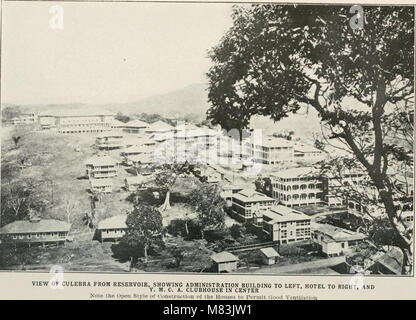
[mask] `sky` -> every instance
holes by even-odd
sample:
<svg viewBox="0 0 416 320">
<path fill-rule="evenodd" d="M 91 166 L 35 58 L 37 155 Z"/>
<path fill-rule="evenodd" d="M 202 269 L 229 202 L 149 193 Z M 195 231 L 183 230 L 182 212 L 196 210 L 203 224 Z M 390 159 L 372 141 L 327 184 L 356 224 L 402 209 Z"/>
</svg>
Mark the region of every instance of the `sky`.
<svg viewBox="0 0 416 320">
<path fill-rule="evenodd" d="M 2 25 L 2 61 L 1 91 L 2 103 L 27 104 L 81 103 L 92 103 L 130 102 L 146 97 L 179 89 L 191 84 L 207 82 L 205 75 L 210 65 L 206 51 L 219 42 L 224 33 L 231 25 L 231 4 L 173 3 L 123 3 L 3 2 Z M 50 8 L 55 5 L 60 5 L 63 10 L 63 29 L 52 29 L 49 22 L 57 22 L 56 12 L 50 13 Z"/>
</svg>

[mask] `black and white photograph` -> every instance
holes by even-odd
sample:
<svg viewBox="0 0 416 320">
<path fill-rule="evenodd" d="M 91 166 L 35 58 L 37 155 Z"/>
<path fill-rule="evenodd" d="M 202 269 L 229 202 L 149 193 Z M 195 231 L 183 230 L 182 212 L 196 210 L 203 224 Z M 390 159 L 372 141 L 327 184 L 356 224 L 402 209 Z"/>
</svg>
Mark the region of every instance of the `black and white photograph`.
<svg viewBox="0 0 416 320">
<path fill-rule="evenodd" d="M 409 5 L 351 4 L 337 5 L 321 4 L 210 2 L 102 2 L 2 1 L 1 44 L 1 168 L 0 273 L 54 273 L 58 271 L 71 273 L 228 275 L 253 276 L 341 276 L 388 277 L 413 277 L 414 271 L 414 79 L 415 7 Z"/>
</svg>

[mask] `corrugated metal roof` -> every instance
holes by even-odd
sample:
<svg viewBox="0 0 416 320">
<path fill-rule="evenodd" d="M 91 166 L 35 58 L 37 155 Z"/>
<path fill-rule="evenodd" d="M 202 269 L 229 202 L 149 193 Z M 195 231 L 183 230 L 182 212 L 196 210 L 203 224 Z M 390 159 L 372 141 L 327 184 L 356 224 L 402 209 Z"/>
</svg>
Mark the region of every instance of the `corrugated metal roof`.
<svg viewBox="0 0 416 320">
<path fill-rule="evenodd" d="M 148 128 L 149 126 L 149 124 L 143 121 L 137 119 L 128 122 L 124 124 L 124 127 L 129 128 Z"/>
<path fill-rule="evenodd" d="M 222 251 L 224 252 L 217 253 L 210 256 L 210 257 L 214 262 L 218 263 L 229 262 L 238 261 L 239 259 L 239 258 L 232 254 L 226 251 Z"/>
<path fill-rule="evenodd" d="M 312 167 L 296 167 L 294 168 L 290 168 L 276 172 L 272 173 L 271 175 L 272 177 L 287 178 L 309 177 L 311 177 L 315 178 L 319 176 L 319 174 L 318 170 Z"/>
<path fill-rule="evenodd" d="M 275 249 L 271 247 L 266 247 L 268 248 L 263 248 L 259 250 L 268 258 L 276 257 L 280 257 L 280 255 Z"/>
<path fill-rule="evenodd" d="M 99 222 L 97 229 L 99 230 L 108 229 L 127 229 L 126 221 L 127 217 L 127 215 L 118 215 L 106 219 Z"/>
<path fill-rule="evenodd" d="M 274 199 L 262 193 L 258 192 L 254 190 L 247 189 L 243 189 L 243 190 L 233 195 L 233 198 L 246 202 L 250 202 L 267 201 L 274 201 Z"/>
<path fill-rule="evenodd" d="M 112 180 L 110 179 L 104 178 L 102 179 L 90 179 L 90 183 L 92 187 L 99 187 L 112 186 L 113 184 Z"/>
<path fill-rule="evenodd" d="M 148 129 L 146 131 L 150 132 L 161 131 L 165 131 L 174 130 L 174 127 L 160 120 L 157 121 L 149 125 Z"/>
<path fill-rule="evenodd" d="M 311 218 L 305 214 L 301 212 L 291 208 L 281 205 L 277 205 L 263 212 L 263 215 L 268 217 L 272 219 L 269 223 L 280 222 L 295 221 L 306 220 L 310 220 Z"/>
<path fill-rule="evenodd" d="M 349 241 L 362 240 L 367 238 L 367 236 L 363 234 L 345 229 L 333 226 L 328 224 L 324 224 L 314 223 L 313 225 L 313 229 L 318 231 L 328 236 L 334 240 L 337 241 Z"/>
<path fill-rule="evenodd" d="M 55 232 L 69 232 L 71 225 L 68 223 L 63 221 L 51 219 L 42 219 L 44 220 L 35 221 L 23 220 L 15 221 L 5 226 L 0 229 L 0 234 L 30 233 Z"/>
<path fill-rule="evenodd" d="M 107 165 L 111 166 L 115 166 L 117 163 L 117 161 L 109 156 L 107 155 L 94 155 L 85 161 L 86 166 L 87 165 L 100 166 L 107 166 Z"/>
</svg>

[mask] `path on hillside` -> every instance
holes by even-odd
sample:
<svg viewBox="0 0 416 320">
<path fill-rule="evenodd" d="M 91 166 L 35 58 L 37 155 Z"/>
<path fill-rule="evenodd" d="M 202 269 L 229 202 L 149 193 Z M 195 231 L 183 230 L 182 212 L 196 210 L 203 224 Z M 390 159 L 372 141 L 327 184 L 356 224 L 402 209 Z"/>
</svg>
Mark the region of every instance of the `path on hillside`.
<svg viewBox="0 0 416 320">
<path fill-rule="evenodd" d="M 312 270 L 327 268 L 337 265 L 341 263 L 345 262 L 345 256 L 341 256 L 337 257 L 334 257 L 296 264 L 287 265 L 283 266 L 264 266 L 258 269 L 241 269 L 236 272 L 253 273 L 258 273 L 281 274 L 300 274 L 305 273 L 312 274 Z M 315 273 L 319 275 L 319 272 Z"/>
</svg>

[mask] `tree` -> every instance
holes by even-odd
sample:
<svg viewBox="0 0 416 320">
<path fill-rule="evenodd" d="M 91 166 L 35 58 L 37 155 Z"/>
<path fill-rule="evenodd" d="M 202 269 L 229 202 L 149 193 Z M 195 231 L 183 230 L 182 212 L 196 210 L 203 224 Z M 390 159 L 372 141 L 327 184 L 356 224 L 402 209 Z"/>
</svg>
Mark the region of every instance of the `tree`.
<svg viewBox="0 0 416 320">
<path fill-rule="evenodd" d="M 89 229 L 91 231 L 96 227 L 97 223 L 96 215 L 95 213 L 95 209 L 92 209 L 91 212 L 86 212 L 82 220 L 83 220 L 84 225 L 86 225 Z"/>
<path fill-rule="evenodd" d="M 15 144 L 16 149 L 18 146 L 18 142 L 20 141 L 21 137 L 22 136 L 12 136 L 13 141 Z"/>
<path fill-rule="evenodd" d="M 243 226 L 238 224 L 233 224 L 230 228 L 230 233 L 233 238 L 237 240 L 243 236 L 243 232 L 245 231 Z"/>
<path fill-rule="evenodd" d="M 403 142 L 398 143 L 400 135 L 406 137 L 409 143 L 413 140 L 408 130 L 413 127 L 414 72 L 413 53 L 414 35 L 414 10 L 409 7 L 365 7 L 365 23 L 363 29 L 352 29 L 349 24 L 349 7 L 334 6 L 322 8 L 317 6 L 287 6 L 267 4 L 233 8 L 233 25 L 218 45 L 211 50 L 210 55 L 213 65 L 208 72 L 209 84 L 209 100 L 213 106 L 208 110 L 208 118 L 229 130 L 231 125 L 238 129 L 247 127 L 251 116 L 256 115 L 270 116 L 276 122 L 301 108 L 314 108 L 318 113 L 330 139 L 337 139 L 358 165 L 362 167 L 377 190 L 389 221 L 399 241 L 399 245 L 405 256 L 406 264 L 410 264 L 412 239 L 401 234 L 396 223 L 397 213 L 394 203 L 394 181 L 388 171 L 403 166 L 412 168 L 412 149 Z"/>
<path fill-rule="evenodd" d="M 77 207 L 79 202 L 70 196 L 66 196 L 64 200 L 64 207 L 68 223 L 71 223 L 71 216 Z"/>
<path fill-rule="evenodd" d="M 126 123 L 130 121 L 132 119 L 128 116 L 123 114 L 124 113 L 118 112 L 115 117 L 115 119 L 124 123 Z"/>
<path fill-rule="evenodd" d="M 30 179 L 20 181 L 19 183 L 9 183 L 2 185 L 1 194 L 1 207 L 0 226 L 10 223 L 16 220 L 23 220 L 29 218 L 29 214 L 31 210 L 38 212 L 43 212 L 47 205 L 39 193 L 38 182 Z"/>
<path fill-rule="evenodd" d="M 117 258 L 129 258 L 133 264 L 139 259 L 137 258 L 143 255 L 146 264 L 148 260 L 148 250 L 153 246 L 162 244 L 162 217 L 159 211 L 155 207 L 147 205 L 138 204 L 128 216 L 126 222 L 128 228 L 126 234 L 121 239 L 119 244 L 112 247 L 113 252 Z"/>
<path fill-rule="evenodd" d="M 261 177 L 259 176 L 255 181 L 254 183 L 257 191 L 258 191 L 267 195 L 271 197 L 272 195 L 272 189 L 273 191 L 271 180 L 269 177 Z"/>
<path fill-rule="evenodd" d="M 184 250 L 178 247 L 172 247 L 170 250 L 172 256 L 174 257 L 175 261 L 175 267 L 178 268 L 179 268 L 180 265 L 185 256 Z"/>
<path fill-rule="evenodd" d="M 204 239 L 204 230 L 221 230 L 224 226 L 225 218 L 225 214 L 223 208 L 225 206 L 225 202 L 220 195 L 219 189 L 218 185 L 204 184 L 199 188 L 197 188 L 192 191 L 189 197 L 189 203 L 194 206 L 198 214 L 198 220 L 201 227 L 201 235 Z"/>
<path fill-rule="evenodd" d="M 181 163 L 163 164 L 161 167 L 161 171 L 155 175 L 155 181 L 156 185 L 160 188 L 160 190 L 166 193 L 165 201 L 164 202 L 159 209 L 162 212 L 166 210 L 171 208 L 170 203 L 170 195 L 173 187 L 179 175 L 183 174 L 188 175 L 190 174 L 194 167 L 186 162 L 185 163 Z"/>
</svg>

